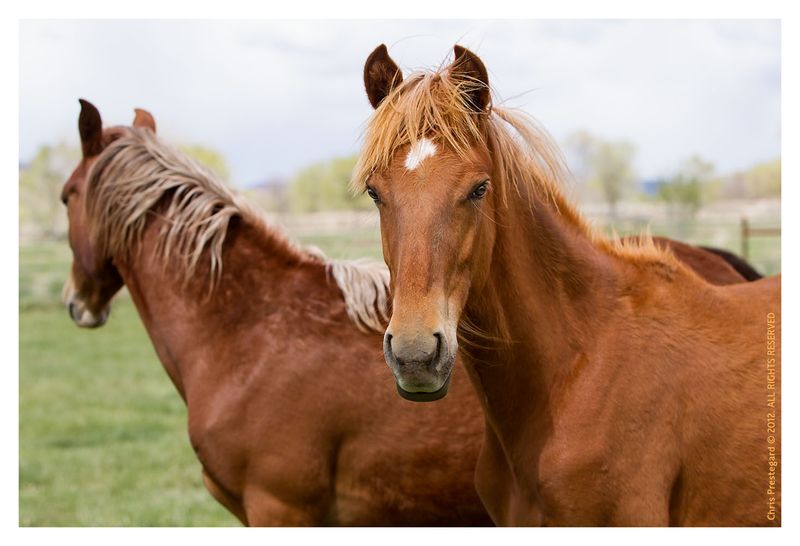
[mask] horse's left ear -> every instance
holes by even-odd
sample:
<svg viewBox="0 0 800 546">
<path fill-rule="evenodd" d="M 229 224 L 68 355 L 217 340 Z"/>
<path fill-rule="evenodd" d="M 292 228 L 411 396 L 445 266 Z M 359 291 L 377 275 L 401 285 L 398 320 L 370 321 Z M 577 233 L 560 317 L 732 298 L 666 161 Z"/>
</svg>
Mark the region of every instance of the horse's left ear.
<svg viewBox="0 0 800 546">
<path fill-rule="evenodd" d="M 462 46 L 454 45 L 455 58 L 450 70 L 451 77 L 457 78 L 465 82 L 465 95 L 467 106 L 476 113 L 484 113 L 490 105 L 490 91 L 487 71 L 483 63 L 478 56 Z"/>
<path fill-rule="evenodd" d="M 135 108 L 135 117 L 133 121 L 132 126 L 136 128 L 143 128 L 150 129 L 154 133 L 156 133 L 156 124 L 154 118 L 151 113 L 143 109 Z"/>
</svg>

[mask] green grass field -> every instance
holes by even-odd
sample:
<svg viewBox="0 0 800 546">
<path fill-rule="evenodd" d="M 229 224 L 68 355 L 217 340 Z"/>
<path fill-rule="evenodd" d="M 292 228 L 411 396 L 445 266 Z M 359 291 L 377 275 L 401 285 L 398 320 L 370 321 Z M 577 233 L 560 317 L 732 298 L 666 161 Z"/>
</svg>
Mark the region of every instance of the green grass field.
<svg viewBox="0 0 800 546">
<path fill-rule="evenodd" d="M 98 330 L 81 330 L 73 324 L 60 302 L 61 290 L 72 258 L 66 242 L 60 240 L 20 248 L 20 445 L 19 490 L 20 526 L 215 526 L 238 525 L 238 521 L 214 501 L 202 485 L 201 472 L 188 441 L 183 404 L 157 358 L 131 302 L 124 293 L 115 302 L 109 322 Z M 365 230 L 303 238 L 304 243 L 317 245 L 333 257 L 381 256 L 378 234 Z M 764 272 L 774 273 L 780 270 L 780 239 L 753 239 L 752 250 L 753 263 Z M 714 242 L 720 238 L 703 239 L 703 232 L 696 232 L 691 242 Z M 736 252 L 736 239 L 728 246 Z M 669 229 L 654 227 L 655 234 Z"/>
<path fill-rule="evenodd" d="M 95 331 L 76 328 L 63 308 L 36 308 L 20 314 L 20 525 L 72 526 L 185 525 L 234 525 L 238 522 L 209 496 L 202 485 L 200 467 L 189 444 L 185 427 L 186 409 L 156 357 L 131 301 L 120 297 L 106 326 Z"/>
</svg>

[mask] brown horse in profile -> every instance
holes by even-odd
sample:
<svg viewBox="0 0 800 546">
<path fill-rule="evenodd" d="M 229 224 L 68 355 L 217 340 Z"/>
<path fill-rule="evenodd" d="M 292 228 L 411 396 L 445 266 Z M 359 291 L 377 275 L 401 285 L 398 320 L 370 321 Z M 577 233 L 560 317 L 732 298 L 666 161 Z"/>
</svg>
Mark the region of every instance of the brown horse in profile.
<svg viewBox="0 0 800 546">
<path fill-rule="evenodd" d="M 111 297 L 126 284 L 163 366 L 187 405 L 189 438 L 202 465 L 204 481 L 211 494 L 246 525 L 491 525 L 474 488 L 474 470 L 482 434 L 481 409 L 466 379 L 452 391 L 452 399 L 429 405 L 412 404 L 397 397 L 381 359 L 379 333 L 365 331 L 383 329 L 388 275 L 383 265 L 328 261 L 318 254 L 294 245 L 201 166 L 159 141 L 152 116 L 139 110 L 132 127 L 103 128 L 97 108 L 83 100 L 79 123 L 84 157 L 64 187 L 62 197 L 69 210 L 69 239 L 75 257 L 65 295 L 70 315 L 80 326 L 93 327 L 106 322 Z"/>
<path fill-rule="evenodd" d="M 369 122 L 353 183 L 373 197 L 379 209 L 384 257 L 391 271 L 392 316 L 384 338 L 384 355 L 395 376 L 399 392 L 409 398 L 435 399 L 446 394 L 458 345 L 486 417 L 485 436 L 475 476 L 479 494 L 496 523 L 514 525 L 773 525 L 780 524 L 780 277 L 720 287 L 707 282 L 648 237 L 629 243 L 608 240 L 590 228 L 560 189 L 564 174 L 561 157 L 549 136 L 524 114 L 492 104 L 486 68 L 476 55 L 457 45 L 454 62 L 434 72 L 418 72 L 405 79 L 382 45 L 369 56 L 364 71 L 367 94 L 376 111 Z"/>
</svg>

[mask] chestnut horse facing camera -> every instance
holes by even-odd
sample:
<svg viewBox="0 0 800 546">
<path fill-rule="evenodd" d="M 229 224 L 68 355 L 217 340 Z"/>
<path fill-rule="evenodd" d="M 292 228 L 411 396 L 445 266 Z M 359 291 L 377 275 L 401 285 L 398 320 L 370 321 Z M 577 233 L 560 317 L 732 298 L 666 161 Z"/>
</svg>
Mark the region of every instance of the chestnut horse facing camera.
<svg viewBox="0 0 800 546">
<path fill-rule="evenodd" d="M 364 71 L 367 94 L 374 108 L 353 182 L 372 196 L 379 210 L 384 256 L 391 274 L 392 316 L 384 337 L 384 353 L 402 394 L 433 399 L 447 391 L 458 347 L 485 414 L 487 427 L 476 473 L 477 490 L 496 524 L 516 525 L 780 525 L 780 276 L 726 286 L 712 286 L 648 237 L 632 242 L 610 241 L 591 229 L 561 190 L 565 176 L 559 152 L 547 133 L 521 112 L 492 105 L 486 67 L 476 55 L 456 45 L 454 62 L 435 72 L 418 72 L 405 79 L 382 45 L 369 56 Z"/>
<path fill-rule="evenodd" d="M 70 219 L 69 238 L 75 257 L 65 295 L 70 314 L 81 327 L 99 326 L 108 318 L 110 297 L 125 283 L 163 365 L 187 405 L 189 437 L 202 466 L 204 482 L 214 497 L 247 525 L 491 525 L 474 489 L 474 469 L 483 430 L 480 407 L 466 378 L 451 392 L 452 399 L 430 405 L 414 404 L 397 398 L 380 356 L 380 334 L 361 330 L 383 330 L 388 277 L 384 265 L 328 261 L 316 253 L 297 247 L 264 221 L 261 215 L 195 162 L 159 141 L 151 115 L 139 110 L 133 127 L 103 128 L 96 108 L 83 100 L 79 123 L 84 157 L 62 191 Z"/>
</svg>

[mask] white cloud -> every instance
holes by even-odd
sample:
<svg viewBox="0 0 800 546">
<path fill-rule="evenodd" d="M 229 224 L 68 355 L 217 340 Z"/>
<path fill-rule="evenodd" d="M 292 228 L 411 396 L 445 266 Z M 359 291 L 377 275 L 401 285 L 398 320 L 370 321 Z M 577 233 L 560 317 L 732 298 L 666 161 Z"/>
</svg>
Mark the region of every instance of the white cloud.
<svg viewBox="0 0 800 546">
<path fill-rule="evenodd" d="M 152 110 L 167 138 L 210 144 L 227 155 L 236 183 L 247 183 L 275 174 L 288 174 L 312 161 L 355 152 L 361 128 L 370 111 L 361 83 L 363 60 L 382 41 L 404 69 L 439 65 L 457 41 L 479 53 L 488 67 L 492 83 L 503 98 L 530 92 L 510 101 L 534 114 L 558 138 L 583 127 L 606 137 L 630 139 L 638 146 L 638 171 L 646 177 L 669 173 L 683 158 L 698 152 L 724 172 L 780 155 L 780 25 L 773 21 L 563 21 L 24 21 L 20 27 L 21 156 L 26 160 L 41 143 L 62 139 L 76 140 L 77 97 L 95 101 L 108 123 L 129 123 L 135 105 Z"/>
</svg>

